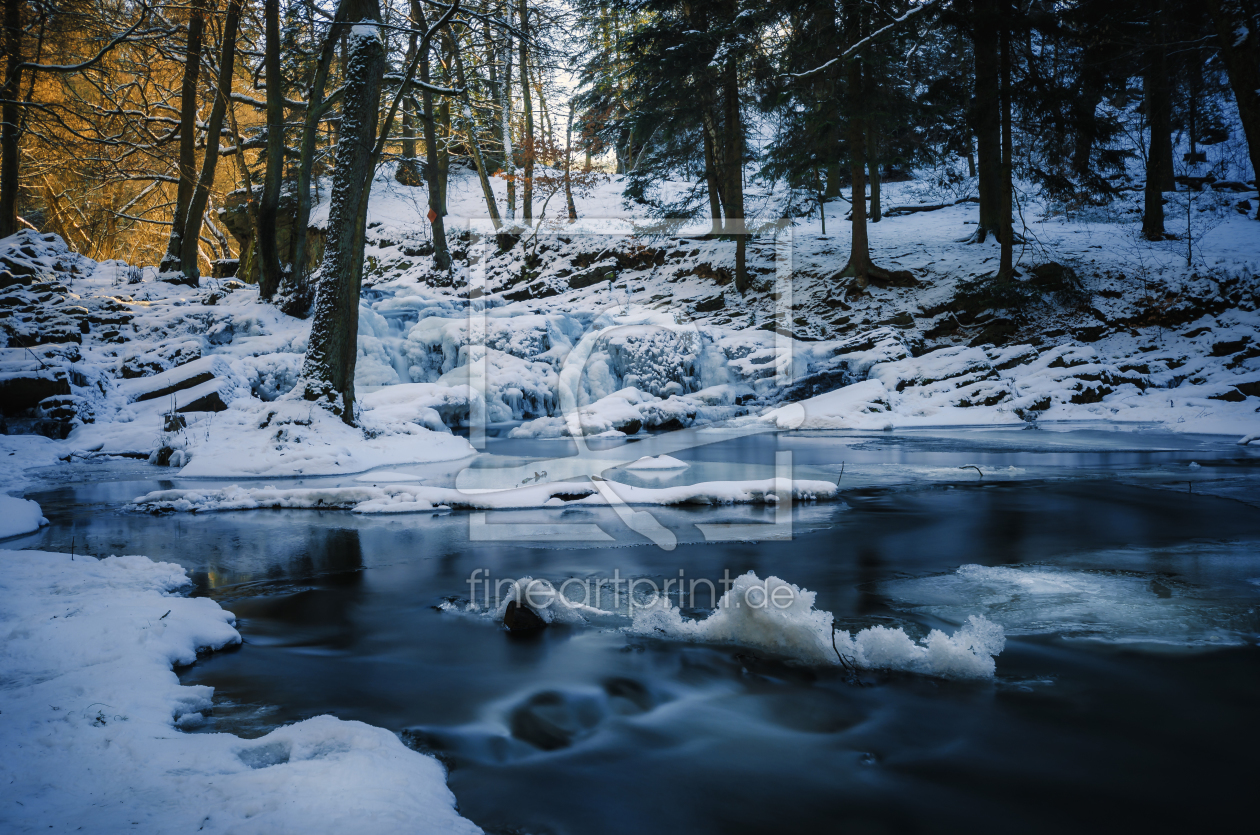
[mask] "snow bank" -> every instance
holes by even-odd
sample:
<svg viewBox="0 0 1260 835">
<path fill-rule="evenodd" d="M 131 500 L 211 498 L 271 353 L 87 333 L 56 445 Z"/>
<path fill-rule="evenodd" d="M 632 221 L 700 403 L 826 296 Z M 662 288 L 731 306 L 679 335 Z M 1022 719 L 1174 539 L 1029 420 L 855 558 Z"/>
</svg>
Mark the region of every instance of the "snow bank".
<svg viewBox="0 0 1260 835">
<path fill-rule="evenodd" d="M 12 537 L 32 532 L 49 523 L 43 516 L 39 504 L 33 501 L 4 495 L 0 495 L 0 539 Z"/>
<path fill-rule="evenodd" d="M 455 508 L 476 510 L 511 509 L 609 504 L 608 500 L 591 482 L 556 482 L 505 489 L 463 490 L 407 484 L 368 486 L 277 489 L 273 487 L 245 488 L 235 485 L 219 489 L 183 489 L 155 491 L 136 498 L 127 508 L 131 510 L 158 513 L 292 508 L 303 509 L 348 509 L 360 513 L 395 513 Z M 790 491 L 795 501 L 829 500 L 838 497 L 838 487 L 830 482 L 806 480 L 768 480 L 713 482 L 662 488 L 637 487 L 610 481 L 603 482 L 621 503 L 629 505 L 697 505 L 772 504 L 779 501 L 779 491 Z"/>
<path fill-rule="evenodd" d="M 0 551 L 0 681 L 4 681 L 0 730 L 0 800 L 6 831 L 167 832 L 274 833 L 278 832 L 473 833 L 481 831 L 458 814 L 438 762 L 408 749 L 389 731 L 324 715 L 280 729 L 249 741 L 229 734 L 189 735 L 177 728 L 194 726 L 211 703 L 212 688 L 181 686 L 171 666 L 194 663 L 198 651 L 240 642 L 230 614 L 208 599 L 171 596 L 188 582 L 182 567 L 135 556 L 96 559 L 29 551 Z"/>
<path fill-rule="evenodd" d="M 702 620 L 687 619 L 668 599 L 660 598 L 655 606 L 633 610 L 631 633 L 658 638 L 711 643 L 728 643 L 761 649 L 813 665 L 840 665 L 837 649 L 860 668 L 896 670 L 943 677 L 970 678 L 992 677 L 995 669 L 994 657 L 1002 651 L 1005 641 L 1002 627 L 980 616 L 971 616 L 952 637 L 933 629 L 921 643 L 913 640 L 904 631 L 876 625 L 853 634 L 838 630 L 833 648 L 832 613 L 814 608 L 816 594 L 772 576 L 763 581 L 752 571 L 738 577 L 709 616 Z"/>
<path fill-rule="evenodd" d="M 888 423 L 888 412 L 887 392 L 883 383 L 873 379 L 854 384 L 811 398 L 775 409 L 758 418 L 784 430 L 842 429 L 847 428 L 879 428 Z"/>
<path fill-rule="evenodd" d="M 363 427 L 351 427 L 318 406 L 305 401 L 283 399 L 270 403 L 244 402 L 215 416 L 208 424 L 204 438 L 197 432 L 188 433 L 188 451 L 192 460 L 180 471 L 183 476 L 218 477 L 281 477 L 299 475 L 351 474 L 387 465 L 455 460 L 474 454 L 468 440 L 449 434 L 434 411 L 434 423 L 440 431 L 411 422 L 419 406 L 391 404 L 382 408 L 382 415 L 366 408 L 359 417 Z M 407 409 L 406 420 L 392 410 Z"/>
<path fill-rule="evenodd" d="M 635 461 L 623 466 L 622 469 L 636 471 L 682 470 L 690 467 L 688 463 L 667 455 L 661 455 L 656 457 L 648 456 L 642 457 Z"/>
</svg>

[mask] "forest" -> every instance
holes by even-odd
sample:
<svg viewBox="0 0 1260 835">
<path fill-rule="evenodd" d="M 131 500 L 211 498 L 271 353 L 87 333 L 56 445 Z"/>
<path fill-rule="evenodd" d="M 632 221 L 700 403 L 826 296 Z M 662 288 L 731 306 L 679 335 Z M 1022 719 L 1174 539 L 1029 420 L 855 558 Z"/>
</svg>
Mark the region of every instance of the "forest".
<svg viewBox="0 0 1260 835">
<path fill-rule="evenodd" d="M 1260 718 L 1260 0 L 0 0 L 0 761 L 0 831 L 346 835 L 732 835 L 739 833 L 1229 832 L 1253 817 Z"/>
</svg>

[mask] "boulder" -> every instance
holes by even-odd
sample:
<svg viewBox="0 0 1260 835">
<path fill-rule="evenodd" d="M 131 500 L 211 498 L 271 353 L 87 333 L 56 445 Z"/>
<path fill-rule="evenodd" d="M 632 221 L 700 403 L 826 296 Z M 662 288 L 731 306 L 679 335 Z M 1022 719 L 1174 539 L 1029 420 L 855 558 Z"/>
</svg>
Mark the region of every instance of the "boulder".
<svg viewBox="0 0 1260 835">
<path fill-rule="evenodd" d="M 547 624 L 539 615 L 526 605 L 520 604 L 515 600 L 510 600 L 507 605 L 502 623 L 512 634 L 522 634 L 535 632 L 545 628 Z"/>
</svg>

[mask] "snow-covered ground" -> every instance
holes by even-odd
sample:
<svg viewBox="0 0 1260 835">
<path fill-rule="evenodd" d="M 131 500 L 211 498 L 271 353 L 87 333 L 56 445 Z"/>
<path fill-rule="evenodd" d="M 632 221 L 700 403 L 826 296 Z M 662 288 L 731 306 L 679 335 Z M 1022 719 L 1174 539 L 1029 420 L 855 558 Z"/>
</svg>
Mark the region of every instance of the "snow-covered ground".
<svg viewBox="0 0 1260 835">
<path fill-rule="evenodd" d="M 239 478 L 350 474 L 388 465 L 460 459 L 476 451 L 450 430 L 468 425 L 482 384 L 488 423 L 510 423 L 512 437 L 623 436 L 713 423 L 758 421 L 777 429 L 875 429 L 945 425 L 1024 425 L 1061 420 L 1158 425 L 1177 431 L 1249 435 L 1260 425 L 1260 315 L 1256 310 L 1260 245 L 1253 221 L 1229 208 L 1230 195 L 1206 193 L 1196 198 L 1211 208 L 1190 251 L 1137 238 L 1127 204 L 1070 219 L 1030 203 L 1015 295 L 996 299 L 973 280 L 996 265 L 996 247 L 960 243 L 976 210 L 971 202 L 887 218 L 870 226 L 875 261 L 902 274 L 886 286 L 855 287 L 835 277 L 848 252 L 843 203 L 833 203 L 825 237 L 814 218 L 777 233 L 767 227 L 748 249 L 753 288 L 743 297 L 732 288 L 733 243 L 671 234 L 635 234 L 614 179 L 578 199 L 583 221 L 571 226 L 549 222 L 504 251 L 493 237 L 471 235 L 462 219 L 479 212 L 476 178 L 457 171 L 450 193 L 457 269 L 451 277 L 432 269 L 422 190 L 401 186 L 382 172 L 374 186 L 357 364 L 360 427 L 348 427 L 302 400 L 286 398 L 300 370 L 310 323 L 283 315 L 242 282 L 207 280 L 200 290 L 157 282 L 153 270 L 95 262 L 68 251 L 59 239 L 26 231 L 2 243 L 6 256 L 29 264 L 39 280 L 0 291 L 0 301 L 12 312 L 0 363 L 10 423 L 70 435 L 55 444 L 62 456 L 122 454 L 180 467 L 183 475 Z M 884 208 L 931 203 L 940 196 L 920 182 L 885 184 Z M 27 447 L 8 456 L 18 467 L 46 462 L 47 450 Z M 484 324 L 484 341 L 469 337 Z"/>
<path fill-rule="evenodd" d="M 480 833 L 480 829 L 458 815 L 440 763 L 407 748 L 392 732 L 322 715 L 248 741 L 230 734 L 188 734 L 211 704 L 212 688 L 180 685 L 172 667 L 194 663 L 198 653 L 241 642 L 231 614 L 206 598 L 185 598 L 175 593 L 189 582 L 182 567 L 137 556 L 98 559 L 34 551 L 0 551 L 0 745 L 0 828 L 7 832 L 79 831 L 111 834 L 125 831 L 256 833 Z"/>
</svg>

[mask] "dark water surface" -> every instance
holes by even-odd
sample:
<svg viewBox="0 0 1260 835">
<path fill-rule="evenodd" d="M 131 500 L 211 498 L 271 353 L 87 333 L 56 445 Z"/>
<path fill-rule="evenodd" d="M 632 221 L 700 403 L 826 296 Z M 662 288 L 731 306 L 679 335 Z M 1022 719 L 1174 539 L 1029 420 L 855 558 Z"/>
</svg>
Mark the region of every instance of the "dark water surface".
<svg viewBox="0 0 1260 835">
<path fill-rule="evenodd" d="M 467 513 L 358 517 L 346 512 L 270 511 L 154 517 L 118 512 L 135 495 L 184 482 L 153 479 L 154 469 L 130 465 L 32 493 L 53 525 L 20 546 L 93 553 L 140 553 L 186 565 L 202 593 L 236 613 L 245 646 L 207 657 L 182 673 L 182 681 L 216 687 L 216 710 L 204 730 L 259 735 L 279 724 L 325 713 L 387 727 L 445 762 L 462 813 L 491 832 L 643 833 L 1203 830 L 1252 816 L 1260 739 L 1260 507 L 1260 454 L 1217 439 L 1080 433 L 959 433 L 749 437 L 675 454 L 694 463 L 690 482 L 721 473 L 770 475 L 776 450 L 791 450 L 809 474 L 834 476 L 845 462 L 845 503 L 796 508 L 797 528 L 790 542 L 698 543 L 693 522 L 772 520 L 773 509 L 675 509 L 658 514 L 685 541 L 671 552 L 648 544 L 604 511 L 581 511 L 618 540 L 599 546 L 470 541 Z M 650 577 L 771 574 L 818 592 L 817 604 L 851 629 L 882 623 L 921 637 L 931 627 L 953 632 L 963 611 L 1014 624 L 992 680 L 955 681 L 899 674 L 867 674 L 862 685 L 748 650 L 633 638 L 615 629 L 553 627 L 533 639 L 512 638 L 487 618 L 437 609 L 445 601 L 467 602 L 469 574 L 480 567 L 496 578 Z M 495 442 L 492 452 L 528 457 L 566 455 L 569 444 Z M 559 519 L 565 510 L 489 514 L 494 525 Z M 963 564 L 1012 569 L 959 581 Z M 977 463 L 988 478 L 957 468 Z"/>
</svg>

